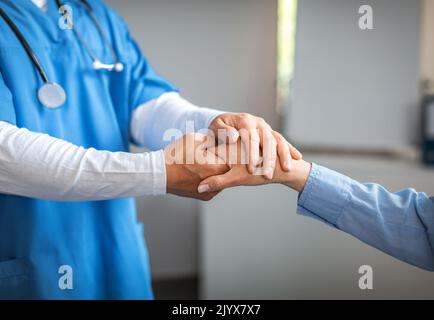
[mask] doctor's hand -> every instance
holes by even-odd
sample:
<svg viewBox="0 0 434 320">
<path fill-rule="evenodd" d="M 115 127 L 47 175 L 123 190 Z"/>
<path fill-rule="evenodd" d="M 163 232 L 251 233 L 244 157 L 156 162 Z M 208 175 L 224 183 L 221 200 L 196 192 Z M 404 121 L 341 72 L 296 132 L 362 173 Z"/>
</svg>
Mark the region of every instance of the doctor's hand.
<svg viewBox="0 0 434 320">
<path fill-rule="evenodd" d="M 216 118 L 212 123 L 209 128 L 220 141 L 231 144 L 236 143 L 240 137 L 244 147 L 249 153 L 248 171 L 252 174 L 258 174 L 258 172 L 269 180 L 273 179 L 274 174 L 278 161 L 281 169 L 285 172 L 290 172 L 293 160 L 301 160 L 302 154 L 294 147 L 279 133 L 275 131 L 266 123 L 264 119 L 245 113 L 226 113 Z M 257 167 L 262 163 L 262 168 Z M 260 155 L 262 149 L 262 160 Z"/>
<path fill-rule="evenodd" d="M 198 193 L 198 189 L 200 182 L 209 177 L 226 173 L 230 169 L 222 160 L 218 158 L 212 149 L 208 151 L 208 147 L 214 145 L 214 140 L 210 141 L 209 137 L 203 135 L 192 133 L 185 136 L 167 147 L 164 151 L 166 164 L 167 190 L 168 193 L 184 197 L 194 198 L 199 200 L 208 201 L 215 197 L 219 192 Z"/>
<path fill-rule="evenodd" d="M 212 192 L 211 193 L 219 192 L 225 189 L 240 186 L 254 186 L 270 184 L 282 184 L 291 188 L 298 192 L 302 192 L 309 177 L 311 169 L 311 164 L 303 160 L 292 160 L 292 168 L 290 172 L 284 171 L 280 165 L 280 161 L 278 161 L 274 172 L 273 179 L 267 179 L 262 176 L 250 174 L 247 167 L 242 160 L 242 148 L 241 143 L 238 143 L 238 158 L 234 161 L 229 155 L 230 151 L 228 147 L 220 146 L 213 151 L 217 154 L 222 155 L 222 152 L 227 152 L 227 159 L 231 158 L 232 159 L 230 163 L 236 163 L 229 165 L 231 169 L 223 174 L 209 177 L 200 183 L 199 192 L 204 193 Z M 222 151 L 222 148 L 226 148 L 227 149 Z"/>
</svg>

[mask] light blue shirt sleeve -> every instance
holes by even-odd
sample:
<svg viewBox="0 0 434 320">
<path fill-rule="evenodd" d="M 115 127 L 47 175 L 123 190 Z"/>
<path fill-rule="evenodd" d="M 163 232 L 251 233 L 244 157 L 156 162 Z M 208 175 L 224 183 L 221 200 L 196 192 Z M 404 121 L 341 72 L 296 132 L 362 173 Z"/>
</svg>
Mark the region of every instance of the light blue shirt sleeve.
<svg viewBox="0 0 434 320">
<path fill-rule="evenodd" d="M 417 192 L 411 188 L 395 193 L 391 193 L 381 186 L 376 184 L 362 184 L 350 178 L 329 169 L 313 164 L 311 173 L 304 190 L 299 197 L 298 213 L 302 215 L 312 217 L 349 234 L 370 245 L 390 255 L 408 263 L 434 272 L 434 198 L 429 198 L 426 194 Z"/>
</svg>

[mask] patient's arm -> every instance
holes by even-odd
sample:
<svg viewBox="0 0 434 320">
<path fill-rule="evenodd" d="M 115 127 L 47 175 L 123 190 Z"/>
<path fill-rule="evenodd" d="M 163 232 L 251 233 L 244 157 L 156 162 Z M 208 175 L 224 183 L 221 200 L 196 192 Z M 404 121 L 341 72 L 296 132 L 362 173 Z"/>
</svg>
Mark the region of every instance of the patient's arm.
<svg viewBox="0 0 434 320">
<path fill-rule="evenodd" d="M 424 269 L 434 271 L 434 198 L 429 198 L 425 193 L 417 192 L 413 189 L 408 189 L 395 193 L 390 192 L 380 185 L 368 183 L 363 184 L 339 173 L 315 164 L 310 164 L 302 160 L 293 162 L 293 167 L 290 173 L 284 173 L 277 167 L 274 181 L 265 181 L 261 176 L 250 176 L 242 165 L 234 165 L 230 171 L 223 175 L 206 179 L 200 186 L 209 185 L 211 190 L 215 191 L 239 185 L 256 185 L 268 183 L 282 183 L 300 192 L 298 203 L 298 213 L 318 220 L 347 233 L 372 246 L 396 258 Z"/>
</svg>

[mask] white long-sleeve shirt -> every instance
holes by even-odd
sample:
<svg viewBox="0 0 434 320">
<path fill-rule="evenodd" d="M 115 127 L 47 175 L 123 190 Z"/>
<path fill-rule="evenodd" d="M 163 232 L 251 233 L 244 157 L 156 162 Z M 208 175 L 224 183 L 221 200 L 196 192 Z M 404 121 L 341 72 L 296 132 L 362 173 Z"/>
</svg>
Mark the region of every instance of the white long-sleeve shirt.
<svg viewBox="0 0 434 320">
<path fill-rule="evenodd" d="M 149 147 L 158 151 L 139 154 L 103 151 L 83 148 L 62 140 L 43 134 L 32 132 L 5 122 L 0 122 L 0 193 L 58 201 L 92 201 L 128 197 L 166 194 L 166 169 L 163 148 L 168 142 L 162 139 L 164 131 L 168 129 L 175 129 L 185 132 L 185 122 L 194 121 L 195 131 L 208 128 L 212 121 L 223 112 L 197 107 L 180 97 L 178 93 L 166 93 L 160 97 L 136 108 L 131 121 L 131 136 L 136 144 Z"/>
</svg>

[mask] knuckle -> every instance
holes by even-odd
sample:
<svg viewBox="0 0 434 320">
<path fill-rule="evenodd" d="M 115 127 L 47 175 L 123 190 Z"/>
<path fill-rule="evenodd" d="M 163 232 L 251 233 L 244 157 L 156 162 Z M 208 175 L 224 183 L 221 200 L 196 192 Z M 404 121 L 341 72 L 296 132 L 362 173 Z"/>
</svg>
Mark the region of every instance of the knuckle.
<svg viewBox="0 0 434 320">
<path fill-rule="evenodd" d="M 239 113 L 236 115 L 236 119 L 238 123 L 242 123 L 242 122 L 247 120 L 248 118 L 248 114 L 246 113 Z"/>
<path fill-rule="evenodd" d="M 251 122 L 248 118 L 244 118 L 244 117 L 239 120 L 239 125 L 240 127 L 248 129 L 253 128 L 253 126 Z"/>
<path fill-rule="evenodd" d="M 269 127 L 267 122 L 264 118 L 260 117 L 259 116 L 258 121 L 261 125 L 265 127 Z"/>
<path fill-rule="evenodd" d="M 273 131 L 271 127 L 267 122 L 265 119 L 261 118 L 260 119 L 258 123 L 259 126 L 265 130 L 270 131 L 270 133 Z"/>
<path fill-rule="evenodd" d="M 282 136 L 283 135 L 277 132 L 274 132 L 274 135 L 275 139 L 281 143 L 287 142 L 286 141 L 286 139 Z"/>
<path fill-rule="evenodd" d="M 209 185 L 210 185 L 211 189 L 219 189 L 222 184 L 224 183 L 224 179 L 221 177 L 217 177 L 212 181 L 211 181 Z"/>
</svg>

